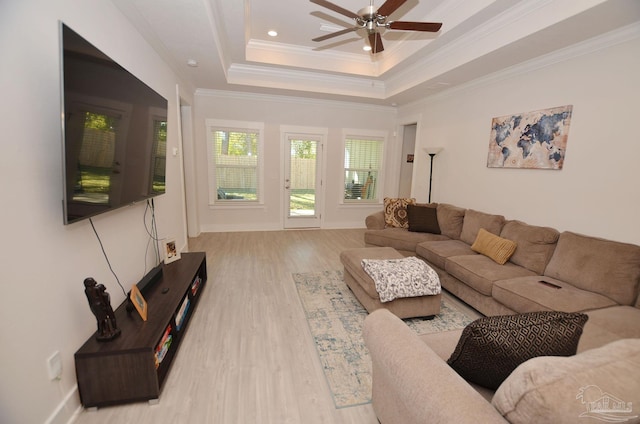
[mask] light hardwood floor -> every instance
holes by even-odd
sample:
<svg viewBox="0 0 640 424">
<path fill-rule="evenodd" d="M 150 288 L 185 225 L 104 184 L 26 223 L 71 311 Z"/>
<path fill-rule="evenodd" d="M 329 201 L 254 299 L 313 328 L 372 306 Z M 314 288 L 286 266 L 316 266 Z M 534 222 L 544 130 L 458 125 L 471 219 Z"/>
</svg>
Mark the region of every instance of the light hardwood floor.
<svg viewBox="0 0 640 424">
<path fill-rule="evenodd" d="M 208 282 L 168 377 L 157 405 L 141 403 L 82 411 L 76 424 L 117 423 L 157 424 L 198 423 L 243 424 L 264 423 L 342 423 L 375 424 L 377 420 L 370 405 L 336 409 L 319 362 L 291 274 L 342 268 L 338 255 L 344 249 L 363 246 L 363 229 L 341 230 L 304 230 L 226 233 L 207 233 L 189 240 L 189 251 L 207 251 Z"/>
<path fill-rule="evenodd" d="M 208 423 L 216 424 L 295 423 L 313 424 L 326 423 L 377 424 L 377 420 L 370 404 L 360 406 L 336 409 L 326 382 L 292 277 L 292 273 L 342 269 L 338 254 L 345 249 L 364 246 L 362 229 L 335 230 L 296 230 L 261 232 L 207 233 L 189 240 L 189 250 L 207 252 L 208 281 L 197 310 L 190 323 L 188 333 L 181 346 L 157 404 L 141 403 L 83 411 L 76 424 L 121 423 L 151 424 Z"/>
</svg>

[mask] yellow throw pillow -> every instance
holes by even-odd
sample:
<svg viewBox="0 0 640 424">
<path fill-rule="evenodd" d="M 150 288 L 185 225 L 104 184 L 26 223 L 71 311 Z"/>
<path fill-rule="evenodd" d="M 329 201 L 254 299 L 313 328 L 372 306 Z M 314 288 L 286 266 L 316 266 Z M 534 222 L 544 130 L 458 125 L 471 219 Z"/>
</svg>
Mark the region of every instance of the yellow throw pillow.
<svg viewBox="0 0 640 424">
<path fill-rule="evenodd" d="M 506 263 L 516 250 L 517 244 L 510 240 L 502 238 L 489 232 L 482 228 L 478 232 L 476 239 L 471 248 L 473 250 L 490 258 L 500 265 L 502 265 Z"/>
</svg>

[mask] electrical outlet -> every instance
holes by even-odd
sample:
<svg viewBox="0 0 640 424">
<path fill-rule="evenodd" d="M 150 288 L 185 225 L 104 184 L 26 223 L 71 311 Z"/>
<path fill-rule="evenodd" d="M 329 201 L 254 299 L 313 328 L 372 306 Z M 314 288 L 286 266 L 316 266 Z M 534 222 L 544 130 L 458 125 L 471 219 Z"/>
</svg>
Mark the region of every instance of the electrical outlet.
<svg viewBox="0 0 640 424">
<path fill-rule="evenodd" d="M 59 351 L 55 351 L 47 360 L 47 362 L 49 377 L 52 380 L 60 380 L 62 373 L 62 363 L 60 353 Z"/>
</svg>

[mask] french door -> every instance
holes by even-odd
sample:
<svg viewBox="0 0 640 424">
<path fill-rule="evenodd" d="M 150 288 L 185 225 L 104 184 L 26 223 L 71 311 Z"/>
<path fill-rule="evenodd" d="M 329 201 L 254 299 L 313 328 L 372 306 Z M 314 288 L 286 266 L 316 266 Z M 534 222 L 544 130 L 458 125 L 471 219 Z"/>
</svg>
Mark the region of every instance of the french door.
<svg viewBox="0 0 640 424">
<path fill-rule="evenodd" d="M 320 134 L 293 132 L 284 132 L 284 182 L 283 186 L 285 203 L 284 208 L 285 213 L 284 222 L 284 228 L 319 228 L 321 224 L 321 208 L 323 203 L 322 176 L 323 153 L 324 145 L 324 135 Z"/>
</svg>

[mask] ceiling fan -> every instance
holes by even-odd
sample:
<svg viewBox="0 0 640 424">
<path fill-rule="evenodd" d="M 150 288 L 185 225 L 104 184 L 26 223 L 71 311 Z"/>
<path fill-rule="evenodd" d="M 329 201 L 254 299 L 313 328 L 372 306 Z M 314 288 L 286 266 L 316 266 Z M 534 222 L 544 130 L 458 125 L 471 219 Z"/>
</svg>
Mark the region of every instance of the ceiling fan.
<svg viewBox="0 0 640 424">
<path fill-rule="evenodd" d="M 381 35 L 378 29 L 383 28 L 395 30 L 436 32 L 440 30 L 442 23 L 399 21 L 391 21 L 387 22 L 387 17 L 399 8 L 407 0 L 386 0 L 379 8 L 373 7 L 373 0 L 371 0 L 370 6 L 364 8 L 355 13 L 341 7 L 326 0 L 310 0 L 311 2 L 353 19 L 356 24 L 354 27 L 342 30 L 326 35 L 312 39 L 312 41 L 319 42 L 338 36 L 361 29 L 366 29 L 371 50 L 373 54 L 384 51 Z"/>
</svg>

